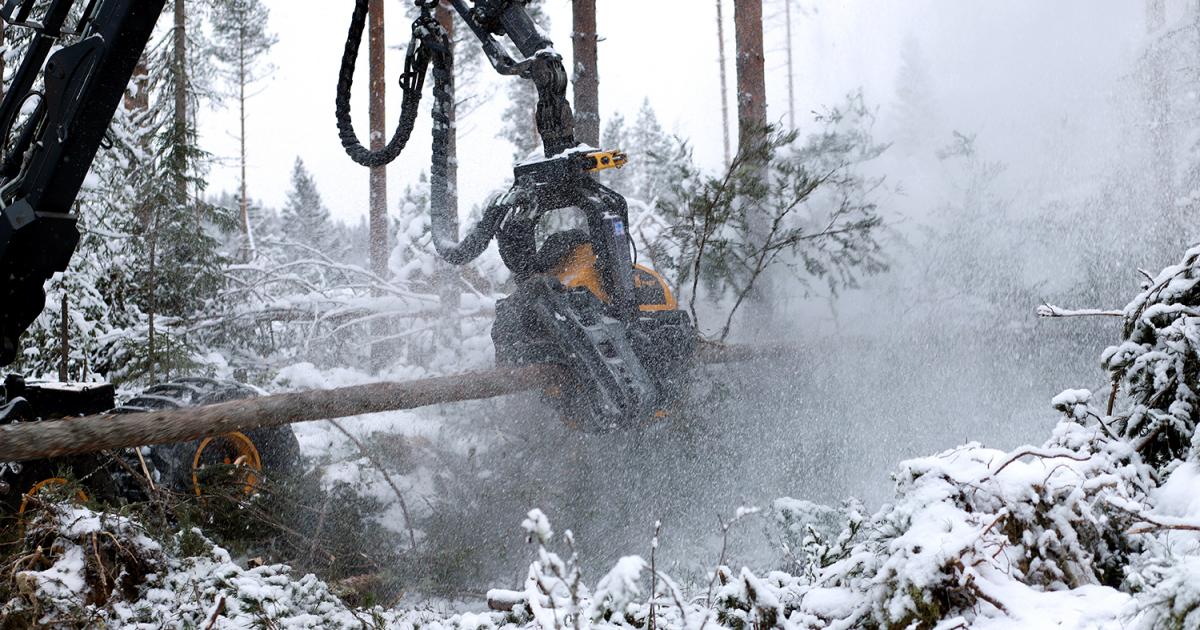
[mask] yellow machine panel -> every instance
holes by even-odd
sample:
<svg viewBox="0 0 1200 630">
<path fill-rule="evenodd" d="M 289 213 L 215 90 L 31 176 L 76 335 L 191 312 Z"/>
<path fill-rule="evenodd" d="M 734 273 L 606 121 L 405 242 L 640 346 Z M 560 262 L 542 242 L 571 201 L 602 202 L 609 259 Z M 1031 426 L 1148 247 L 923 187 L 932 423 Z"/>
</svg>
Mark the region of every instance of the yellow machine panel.
<svg viewBox="0 0 1200 630">
<path fill-rule="evenodd" d="M 582 244 L 577 247 L 553 268 L 552 272 L 566 288 L 586 288 L 604 302 L 608 303 L 609 297 L 603 288 L 600 275 L 596 268 L 596 257 L 590 244 Z M 635 290 L 640 310 L 645 312 L 674 310 L 678 308 L 678 303 L 664 278 L 655 271 L 642 265 L 635 265 L 633 277 Z"/>
</svg>

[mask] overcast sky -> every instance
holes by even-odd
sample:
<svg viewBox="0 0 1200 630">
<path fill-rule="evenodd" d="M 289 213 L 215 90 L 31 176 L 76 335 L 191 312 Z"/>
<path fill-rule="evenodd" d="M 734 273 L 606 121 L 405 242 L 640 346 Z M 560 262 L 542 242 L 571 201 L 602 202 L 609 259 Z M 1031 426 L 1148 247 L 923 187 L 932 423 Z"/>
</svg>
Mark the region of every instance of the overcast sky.
<svg viewBox="0 0 1200 630">
<path fill-rule="evenodd" d="M 795 20 L 795 83 L 799 121 L 859 85 L 885 117 L 894 92 L 898 53 L 905 37 L 916 38 L 930 63 L 943 110 L 955 127 L 977 131 L 1012 158 L 1027 155 L 1048 122 L 1083 113 L 1102 99 L 1136 48 L 1144 29 L 1139 1 L 1123 0 L 845 0 L 818 2 L 807 0 Z M 323 196 L 336 217 L 354 222 L 367 211 L 367 172 L 346 158 L 337 139 L 333 113 L 335 82 L 352 2 L 309 3 L 300 11 L 295 0 L 265 0 L 271 10 L 270 28 L 280 39 L 270 57 L 276 69 L 249 105 L 249 183 L 251 196 L 277 207 L 283 203 L 294 158 L 301 156 L 314 173 Z M 600 0 L 599 4 L 601 107 L 604 118 L 619 110 L 631 116 L 647 98 L 669 130 L 689 138 L 703 164 L 718 165 L 722 149 L 714 0 Z M 496 137 L 505 93 L 500 89 L 490 103 L 460 123 L 460 186 L 464 213 L 511 177 L 511 146 Z M 782 0 L 766 0 L 770 117 L 782 121 L 787 115 L 787 75 L 783 44 Z M 231 109 L 202 116 L 202 139 L 210 150 L 231 160 L 212 171 L 210 192 L 235 189 L 236 117 Z M 409 35 L 408 0 L 388 1 L 389 126 L 399 113 L 397 79 Z M 423 116 L 405 154 L 389 169 L 391 209 L 404 186 L 429 165 L 429 120 Z M 570 66 L 570 1 L 547 0 L 552 20 L 549 31 Z M 366 138 L 365 53 L 356 87 L 356 124 Z M 727 22 L 731 22 L 732 2 L 726 1 Z M 726 34 L 732 50 L 732 24 Z M 488 81 L 510 81 L 489 75 Z"/>
</svg>

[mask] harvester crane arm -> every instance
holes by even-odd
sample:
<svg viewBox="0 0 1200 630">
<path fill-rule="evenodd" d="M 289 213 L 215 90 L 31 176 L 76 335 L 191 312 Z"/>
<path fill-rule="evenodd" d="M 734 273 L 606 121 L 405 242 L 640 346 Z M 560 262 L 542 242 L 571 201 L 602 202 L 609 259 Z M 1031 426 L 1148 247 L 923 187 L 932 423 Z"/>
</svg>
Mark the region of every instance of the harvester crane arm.
<svg viewBox="0 0 1200 630">
<path fill-rule="evenodd" d="M 454 133 L 448 114 L 454 106 L 454 52 L 446 32 L 432 14 L 441 0 L 415 0 L 420 16 L 415 20 L 401 83 L 404 95 L 399 126 L 385 149 L 371 153 L 358 142 L 350 118 L 350 91 L 355 62 L 370 0 L 356 0 L 339 80 L 337 117 L 341 138 L 348 155 L 363 166 L 381 166 L 398 158 L 414 127 L 425 78 L 432 65 L 434 92 L 430 204 L 432 241 L 439 254 L 450 264 L 464 264 L 481 255 L 493 239 L 518 285 L 516 293 L 500 302 L 492 334 L 499 363 L 513 365 L 552 363 L 564 367 L 571 377 L 557 401 L 566 419 L 583 428 L 597 431 L 637 425 L 667 414 L 683 386 L 697 339 L 693 324 L 674 299 L 666 282 L 656 272 L 634 264 L 627 203 L 621 195 L 592 177 L 598 171 L 625 165 L 625 153 L 580 146 L 576 139 L 573 112 L 566 97 L 569 76 L 551 40 L 531 18 L 522 0 L 448 0 L 476 37 L 496 72 L 533 82 L 538 94 L 535 118 L 545 157 L 516 164 L 511 187 L 486 205 L 481 218 L 459 242 L 448 202 L 449 134 Z M 538 239 L 548 215 L 560 210 L 573 211 L 583 225 Z M 508 38 L 515 54 L 497 37 Z"/>
<path fill-rule="evenodd" d="M 0 103 L 0 135 L 3 158 L 0 169 L 0 366 L 14 361 L 20 335 L 32 324 L 44 306 L 43 284 L 56 272 L 65 271 L 79 240 L 74 204 L 108 127 L 163 8 L 165 0 L 6 0 L 0 14 L 8 25 L 32 29 L 32 39 Z M 53 48 L 66 36 L 73 42 L 57 50 Z"/>
</svg>

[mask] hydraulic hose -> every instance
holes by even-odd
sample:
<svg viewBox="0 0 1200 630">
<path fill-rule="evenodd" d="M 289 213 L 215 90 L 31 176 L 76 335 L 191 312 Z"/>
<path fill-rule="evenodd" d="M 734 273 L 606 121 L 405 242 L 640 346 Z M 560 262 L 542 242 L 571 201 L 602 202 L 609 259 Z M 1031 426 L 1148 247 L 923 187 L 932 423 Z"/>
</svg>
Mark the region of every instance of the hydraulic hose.
<svg viewBox="0 0 1200 630">
<path fill-rule="evenodd" d="M 430 208 L 432 239 L 435 249 L 444 260 L 455 265 L 465 264 L 476 258 L 487 248 L 509 207 L 498 203 L 491 203 L 481 219 L 459 243 L 449 208 L 449 134 L 453 132 L 448 116 L 454 102 L 453 58 L 449 36 L 431 15 L 432 3 L 419 3 L 423 14 L 415 21 L 401 85 L 404 92 L 400 122 L 389 144 L 381 151 L 370 151 L 359 142 L 352 123 L 350 101 L 354 70 L 369 9 L 369 0 L 356 0 L 339 75 L 336 102 L 336 113 L 339 136 L 346 152 L 355 162 L 368 167 L 384 166 L 395 160 L 404 149 L 415 126 L 424 80 L 432 61 L 434 85 Z"/>
<path fill-rule="evenodd" d="M 373 168 L 387 165 L 398 157 L 406 145 L 414 128 L 421 96 L 420 81 L 416 83 L 416 90 L 405 86 L 400 121 L 389 143 L 381 151 L 371 151 L 360 143 L 354 129 L 351 114 L 351 93 L 356 63 L 368 15 L 370 0 L 356 0 L 349 31 L 346 41 L 338 78 L 335 111 L 340 140 L 348 155 L 358 164 Z M 429 56 L 418 56 L 415 60 L 410 49 L 410 62 L 416 62 L 415 69 L 423 80 Z"/>
<path fill-rule="evenodd" d="M 478 257 L 488 246 L 508 210 L 507 206 L 495 201 L 488 206 L 479 222 L 475 224 L 463 240 L 458 242 L 449 206 L 449 139 L 454 130 L 449 116 L 454 104 L 454 61 L 448 41 L 446 46 L 432 52 L 434 86 L 431 175 L 430 182 L 431 189 L 430 204 L 432 239 L 436 250 L 447 262 L 457 265 L 465 264 Z"/>
</svg>

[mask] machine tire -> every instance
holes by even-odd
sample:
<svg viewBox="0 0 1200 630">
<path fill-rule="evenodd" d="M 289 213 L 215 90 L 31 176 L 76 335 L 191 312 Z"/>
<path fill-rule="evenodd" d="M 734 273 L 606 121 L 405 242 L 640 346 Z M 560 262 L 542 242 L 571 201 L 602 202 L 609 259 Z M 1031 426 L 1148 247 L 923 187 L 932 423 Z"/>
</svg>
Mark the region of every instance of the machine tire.
<svg viewBox="0 0 1200 630">
<path fill-rule="evenodd" d="M 263 391 L 250 385 L 229 381 L 192 377 L 159 384 L 149 387 L 113 411 L 117 413 L 131 413 L 198 406 L 260 396 Z M 202 440 L 148 447 L 146 459 L 156 472 L 156 482 L 174 491 L 189 494 L 193 493 L 192 462 Z M 290 427 L 284 426 L 245 431 L 244 435 L 252 441 L 260 456 L 263 470 L 275 477 L 287 477 L 295 472 L 300 458 L 299 443 Z"/>
</svg>

